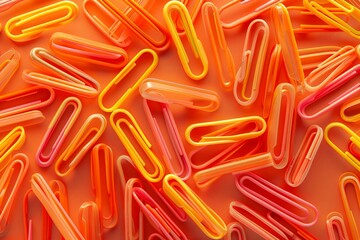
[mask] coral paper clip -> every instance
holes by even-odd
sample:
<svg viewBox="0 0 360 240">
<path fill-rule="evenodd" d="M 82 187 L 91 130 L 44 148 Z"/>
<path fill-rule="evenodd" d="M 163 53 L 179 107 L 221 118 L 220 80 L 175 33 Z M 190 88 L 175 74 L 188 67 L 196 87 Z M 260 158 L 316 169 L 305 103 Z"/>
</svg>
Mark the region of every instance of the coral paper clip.
<svg viewBox="0 0 360 240">
<path fill-rule="evenodd" d="M 169 174 L 164 177 L 163 184 L 163 189 L 166 195 L 178 206 L 184 209 L 184 210 L 195 223 L 203 232 L 207 237 L 214 239 L 218 239 L 223 238 L 227 231 L 227 227 L 223 220 L 193 192 L 189 186 L 178 177 L 172 174 Z"/>
<path fill-rule="evenodd" d="M 229 119 L 213 121 L 209 122 L 197 123 L 191 125 L 186 128 L 185 135 L 186 140 L 191 144 L 195 146 L 201 146 L 217 144 L 233 143 L 238 141 L 251 139 L 256 138 L 260 136 L 265 132 L 266 128 L 266 123 L 264 119 L 258 116 L 249 116 L 245 117 Z M 197 138 L 193 137 L 197 135 Z"/>
<path fill-rule="evenodd" d="M 69 133 L 72 127 L 76 121 L 81 111 L 82 107 L 81 101 L 77 98 L 73 97 L 69 97 L 64 100 L 58 109 L 50 123 L 45 134 L 37 151 L 36 156 L 36 163 L 41 167 L 47 167 L 52 164 L 65 139 Z M 59 135 L 55 135 L 55 131 L 59 131 Z"/>
<path fill-rule="evenodd" d="M 231 223 L 227 225 L 228 230 L 226 236 L 225 234 L 224 240 L 246 240 L 245 230 L 239 222 L 231 222 Z"/>
<path fill-rule="evenodd" d="M 360 113 L 359 109 L 360 105 L 360 98 L 355 98 L 346 103 L 341 106 L 340 113 L 342 119 L 347 122 L 356 122 L 360 121 Z"/>
<path fill-rule="evenodd" d="M 358 177 L 354 173 L 350 172 L 346 172 L 341 175 L 339 181 L 339 187 L 342 200 L 350 230 L 351 235 L 353 239 L 360 239 L 360 217 L 359 213 L 360 203 L 360 182 Z M 354 191 L 354 194 L 349 194 L 349 191 Z M 356 197 L 351 197 L 351 201 L 349 196 L 354 196 Z"/>
<path fill-rule="evenodd" d="M 318 212 L 317 208 L 313 205 L 285 190 L 252 173 L 247 173 L 242 175 L 238 175 L 235 182 L 237 187 L 241 193 L 273 212 L 286 219 L 300 226 L 306 227 L 314 225 L 318 218 Z"/>
<path fill-rule="evenodd" d="M 146 77 L 153 72 L 156 67 L 158 63 L 158 56 L 154 50 L 148 49 L 144 49 L 137 53 L 135 57 L 128 62 L 128 63 L 120 72 L 100 93 L 98 97 L 98 104 L 101 109 L 106 112 L 112 112 L 118 108 L 130 95 L 134 93 L 137 89 L 139 85 Z M 133 85 L 120 95 L 119 99 L 111 106 L 105 106 L 106 99 L 104 99 L 108 92 L 118 85 L 125 85 L 123 83 L 125 80 L 134 82 Z M 138 68 L 143 69 L 144 72 L 142 74 L 138 79 L 134 79 L 128 76 L 134 74 L 133 72 L 139 71 Z M 149 56 L 151 58 L 150 65 L 148 60 Z M 146 69 L 145 69 L 141 66 L 146 66 Z M 145 61 L 146 63 L 142 62 Z"/>
<path fill-rule="evenodd" d="M 18 52 L 14 49 L 10 49 L 4 53 L 0 56 L 0 92 L 1 92 L 14 74 L 18 68 L 20 64 L 20 53 Z"/>
<path fill-rule="evenodd" d="M 163 9 L 163 14 L 170 33 L 177 50 L 178 55 L 182 65 L 185 72 L 190 78 L 195 80 L 199 80 L 205 77 L 208 71 L 208 60 L 205 51 L 201 42 L 198 38 L 195 29 L 188 11 L 184 4 L 178 1 L 170 1 L 166 3 Z M 189 57 L 181 40 L 179 33 L 176 28 L 173 15 L 179 15 L 180 19 L 179 20 L 184 27 L 186 37 L 190 45 L 193 55 L 192 57 Z M 197 69 L 192 69 L 194 65 L 199 67 L 200 71 Z M 200 62 L 196 61 L 200 59 Z"/>
<path fill-rule="evenodd" d="M 128 61 L 128 56 L 126 51 L 121 48 L 99 42 L 76 36 L 70 34 L 57 32 L 52 35 L 50 39 L 50 46 L 51 50 L 60 55 L 71 61 L 85 63 L 89 63 L 109 67 L 116 68 L 120 68 L 124 66 Z"/>
<path fill-rule="evenodd" d="M 17 114 L 8 116 L 9 117 L 0 118 L 0 132 L 12 130 L 15 127 L 20 125 L 24 127 L 38 124 L 44 121 L 45 117 L 41 111 L 37 110 L 34 110 L 26 112 Z"/>
<path fill-rule="evenodd" d="M 128 152 L 135 165 L 140 172 L 148 181 L 153 182 L 160 182 L 164 175 L 164 168 L 161 162 L 151 149 L 151 145 L 138 124 L 132 114 L 126 110 L 122 109 L 118 109 L 113 112 L 110 117 L 110 122 L 112 127 Z M 136 144 L 132 143 L 129 138 L 128 134 L 125 133 L 124 128 L 124 124 L 128 128 L 127 133 L 129 130 L 132 135 L 134 135 L 131 137 L 136 139 Z M 144 162 L 145 158 L 148 158 L 150 162 Z M 141 148 L 142 153 L 138 152 Z"/>
<path fill-rule="evenodd" d="M 55 164 L 55 171 L 57 175 L 62 177 L 69 175 L 73 171 L 83 158 L 88 151 L 94 146 L 96 142 L 102 135 L 106 128 L 107 122 L 105 117 L 101 114 L 92 114 L 85 121 L 80 129 L 64 151 L 61 155 L 57 160 Z"/>
<path fill-rule="evenodd" d="M 151 78 L 149 78 L 140 83 L 139 89 L 141 96 L 146 99 L 159 102 L 171 104 L 173 103 L 181 105 L 191 109 L 202 110 L 202 111 L 211 112 L 216 111 L 219 107 L 220 102 L 220 98 L 217 92 L 205 89 L 172 82 L 169 81 Z"/>
<path fill-rule="evenodd" d="M 233 92 L 235 99 L 240 105 L 244 106 L 248 106 L 254 103 L 258 96 L 260 88 L 260 83 L 262 79 L 263 75 L 263 69 L 268 48 L 269 36 L 269 26 L 264 20 L 260 19 L 256 19 L 250 23 L 247 29 L 244 47 L 242 55 L 242 62 L 236 76 L 234 84 Z"/>
<path fill-rule="evenodd" d="M 5 32 L 8 37 L 14 41 L 19 42 L 23 42 L 31 40 L 36 38 L 40 36 L 43 31 L 59 26 L 74 20 L 77 15 L 78 11 L 78 7 L 74 2 L 70 1 L 61 1 L 56 3 L 55 3 L 26 13 L 12 18 L 6 23 L 5 28 Z"/>
<path fill-rule="evenodd" d="M 16 4 L 23 1 L 24 0 L 1 0 L 0 3 L 0 12 L 3 12 L 9 9 L 15 5 Z"/>
<path fill-rule="evenodd" d="M 345 239 L 350 239 L 348 234 L 344 220 L 342 214 L 341 214 L 337 212 L 331 212 L 327 217 L 326 224 L 329 240 L 333 240 L 342 239 L 347 240 Z"/>
<path fill-rule="evenodd" d="M 99 209 L 96 203 L 95 203 L 91 201 L 89 202 L 85 202 L 80 206 L 79 213 L 79 230 L 85 238 L 87 240 L 101 240 L 102 238 Z"/>
<path fill-rule="evenodd" d="M 142 187 L 141 181 L 137 178 L 130 178 L 126 183 L 124 187 L 124 205 L 125 213 L 124 211 L 125 231 L 125 240 L 135 240 L 139 239 L 140 240 L 144 239 L 144 225 L 143 214 L 139 207 L 134 198 L 134 188 L 138 187 Z M 134 216 L 137 215 L 137 217 Z"/>
<path fill-rule="evenodd" d="M 5 136 L 5 137 L 0 140 L 0 171 L 2 171 L 9 163 L 8 157 L 16 150 L 20 149 L 24 143 L 25 141 L 25 131 L 23 127 L 22 126 L 18 126 L 14 128 Z"/>
</svg>

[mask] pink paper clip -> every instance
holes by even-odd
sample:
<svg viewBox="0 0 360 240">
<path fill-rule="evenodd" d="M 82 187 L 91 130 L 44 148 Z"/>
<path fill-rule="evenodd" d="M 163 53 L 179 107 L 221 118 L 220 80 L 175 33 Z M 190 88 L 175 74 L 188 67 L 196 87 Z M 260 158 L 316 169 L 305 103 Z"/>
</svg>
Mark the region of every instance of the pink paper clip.
<svg viewBox="0 0 360 240">
<path fill-rule="evenodd" d="M 2 171 L 11 161 L 9 158 L 14 151 L 20 149 L 23 145 L 25 141 L 26 134 L 24 129 L 22 126 L 18 126 L 14 128 L 13 128 L 5 137 L 0 140 L 0 171 Z"/>
<path fill-rule="evenodd" d="M 0 12 L 3 12 L 9 9 L 15 5 L 16 4 L 23 1 L 24 0 L 1 0 L 0 3 Z"/>
<path fill-rule="evenodd" d="M 298 151 L 296 155 L 290 162 L 286 170 L 285 175 L 285 180 L 288 185 L 293 187 L 297 187 L 303 182 L 307 175 L 313 162 L 317 152 L 319 148 L 323 138 L 323 131 L 321 127 L 317 125 L 311 125 L 307 130 L 301 144 L 298 148 Z"/>
<path fill-rule="evenodd" d="M 295 104 L 295 89 L 292 84 L 286 83 L 281 83 L 276 87 L 272 101 L 272 105 L 269 116 L 267 124 L 268 124 L 268 131 L 267 150 L 271 153 L 274 160 L 274 167 L 278 169 L 284 168 L 288 163 L 291 152 L 292 141 L 296 117 Z"/>
<path fill-rule="evenodd" d="M 102 238 L 101 226 L 100 221 L 100 216 L 99 209 L 96 203 L 95 203 L 91 201 L 89 202 L 85 202 L 80 206 L 79 213 L 79 230 L 82 234 L 86 240 L 101 240 Z"/>
<path fill-rule="evenodd" d="M 347 122 L 356 122 L 360 121 L 360 108 L 359 110 L 360 104 L 360 98 L 356 97 L 355 99 L 351 99 L 351 100 L 345 103 L 341 106 L 340 113 L 342 119 Z"/>
<path fill-rule="evenodd" d="M 20 63 L 20 53 L 18 52 L 14 49 L 10 49 L 4 53 L 0 56 L 0 92 L 1 92 L 10 80 L 16 71 L 19 67 Z M 1 10 L 1 5 L 0 8 Z"/>
<path fill-rule="evenodd" d="M 46 132 L 37 151 L 36 156 L 36 163 L 41 167 L 47 167 L 51 165 L 64 142 L 72 127 L 76 121 L 81 111 L 82 107 L 81 101 L 77 98 L 73 97 L 70 97 L 65 99 L 59 107 L 48 127 Z M 60 133 L 56 136 L 53 136 L 57 130 Z M 68 119 L 64 119 L 65 116 Z"/>
<path fill-rule="evenodd" d="M 0 132 L 7 131 L 9 131 L 17 126 L 21 126 L 25 127 L 35 125 L 41 123 L 45 120 L 45 117 L 41 111 L 37 110 L 31 110 L 33 111 L 29 111 L 13 115 L 8 116 L 3 118 L 0 118 Z"/>
<path fill-rule="evenodd" d="M 332 212 L 327 215 L 326 225 L 329 239 L 329 240 L 333 240 L 342 239 L 347 240 L 345 239 L 350 239 L 348 234 L 344 220 L 342 214 L 341 214 L 337 212 Z"/>
<path fill-rule="evenodd" d="M 228 231 L 224 238 L 224 240 L 246 240 L 245 230 L 239 222 L 231 222 L 231 223 L 227 225 Z"/>
<path fill-rule="evenodd" d="M 184 180 L 188 179 L 191 173 L 191 166 L 187 154 L 183 145 L 182 140 L 172 113 L 171 112 L 169 104 L 156 102 L 144 99 L 144 109 L 151 129 L 159 147 L 162 153 L 163 159 L 166 165 L 170 172 L 178 176 Z"/>
<path fill-rule="evenodd" d="M 311 226 L 315 224 L 318 218 L 318 212 L 317 208 L 313 205 L 285 190 L 252 173 L 245 174 L 236 176 L 236 185 L 240 192 L 254 201 L 277 214 L 285 219 L 290 221 L 300 226 L 306 227 Z"/>
<path fill-rule="evenodd" d="M 360 72 L 360 65 L 356 65 L 339 76 L 330 83 L 321 89 L 313 93 L 300 101 L 298 105 L 298 113 L 302 118 L 307 119 L 312 119 L 320 116 L 331 109 L 347 100 L 349 98 L 356 95 L 360 90 L 359 74 Z"/>
</svg>

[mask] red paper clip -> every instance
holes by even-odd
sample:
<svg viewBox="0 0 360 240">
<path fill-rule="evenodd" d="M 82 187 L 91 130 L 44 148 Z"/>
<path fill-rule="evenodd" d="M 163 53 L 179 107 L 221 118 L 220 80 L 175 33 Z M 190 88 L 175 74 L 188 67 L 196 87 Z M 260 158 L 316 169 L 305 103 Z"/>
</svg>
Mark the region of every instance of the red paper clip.
<svg viewBox="0 0 360 240">
<path fill-rule="evenodd" d="M 25 141 L 25 131 L 23 127 L 22 126 L 18 126 L 14 128 L 5 136 L 5 137 L 0 140 L 0 171 L 2 171 L 11 161 L 9 158 L 14 151 L 20 149 L 24 143 Z"/>
<path fill-rule="evenodd" d="M 4 53 L 0 56 L 0 92 L 2 91 L 14 74 L 19 67 L 20 63 L 20 53 L 18 52 L 14 49 L 10 49 Z"/>
<path fill-rule="evenodd" d="M 239 222 L 231 222 L 231 223 L 227 225 L 228 231 L 224 238 L 224 240 L 246 240 L 245 230 Z"/>
<path fill-rule="evenodd" d="M 333 240 L 342 239 L 347 240 L 345 239 L 350 239 L 348 234 L 344 220 L 342 214 L 341 214 L 337 212 L 331 212 L 331 213 L 327 215 L 326 225 L 329 238 L 329 240 Z"/>
<path fill-rule="evenodd" d="M 360 121 L 360 108 L 359 110 L 360 104 L 360 98 L 357 97 L 357 98 L 351 100 L 342 105 L 340 110 L 340 114 L 342 119 L 347 122 L 356 122 Z"/>
<path fill-rule="evenodd" d="M 82 234 L 86 240 L 101 240 L 102 238 L 101 226 L 100 221 L 100 216 L 99 209 L 96 203 L 95 203 L 91 201 L 89 202 L 85 202 L 80 206 L 79 213 L 79 230 Z"/>
<path fill-rule="evenodd" d="M 16 4 L 23 1 L 24 0 L 1 0 L 0 3 L 0 12 L 3 12 L 9 9 L 15 5 Z"/>
<path fill-rule="evenodd" d="M 23 127 L 35 125 L 40 123 L 44 121 L 45 117 L 41 111 L 37 110 L 33 110 L 31 111 L 25 112 L 13 115 L 7 116 L 9 117 L 0 118 L 0 132 L 7 131 L 9 131 L 17 126 L 23 126 Z"/>
</svg>

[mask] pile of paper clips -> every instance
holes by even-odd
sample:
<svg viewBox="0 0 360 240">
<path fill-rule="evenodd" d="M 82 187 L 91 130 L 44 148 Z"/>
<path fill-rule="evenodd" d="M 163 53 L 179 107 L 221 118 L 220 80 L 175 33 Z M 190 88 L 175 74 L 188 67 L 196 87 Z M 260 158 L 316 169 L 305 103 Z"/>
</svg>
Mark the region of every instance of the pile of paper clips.
<svg viewBox="0 0 360 240">
<path fill-rule="evenodd" d="M 2 25 L 2 32 L 21 48 L 36 38 L 48 37 L 50 45 L 31 48 L 30 55 L 34 69 L 22 69 L 22 78 L 29 84 L 28 88 L 0 95 L 0 131 L 8 133 L 0 139 L 0 232 L 7 240 L 7 226 L 20 224 L 11 221 L 16 202 L 24 201 L 23 213 L 26 239 L 37 239 L 34 233 L 41 232 L 42 239 L 51 239 L 53 224 L 65 240 L 106 238 L 106 232 L 123 223 L 123 233 L 117 239 L 194 239 L 191 233 L 179 225 L 190 220 L 203 232 L 203 238 L 220 239 L 247 239 L 246 232 L 267 239 L 317 239 L 318 233 L 306 230 L 318 222 L 319 209 L 301 196 L 301 192 L 289 191 L 253 172 L 262 169 L 284 169 L 286 185 L 295 189 L 304 182 L 323 140 L 340 156 L 354 167 L 354 172 L 346 172 L 341 175 L 338 186 L 343 206 L 339 206 L 339 212 L 330 212 L 323 227 L 330 239 L 360 239 L 360 182 L 356 170 L 360 171 L 360 138 L 353 124 L 360 121 L 360 65 L 356 63 L 360 55 L 360 46 L 328 46 L 298 49 L 297 34 L 321 33 L 334 38 L 340 33 L 351 39 L 360 39 L 360 0 L 308 0 L 298 1 L 276 0 L 186 1 L 121 0 L 125 7 L 119 8 L 117 1 L 103 0 L 86 0 L 82 1 L 59 1 L 46 5 L 46 1 L 40 1 L 44 6 L 12 17 Z M 208 192 L 216 180 L 225 175 L 233 175 L 236 187 L 247 202 L 233 200 L 228 207 L 232 222 L 227 222 L 198 195 L 198 188 Z M 91 183 L 96 199 L 81 204 L 78 217 L 70 212 L 64 179 L 70 175 L 76 175 L 76 169 L 86 157 L 90 157 Z M 189 124 L 181 132 L 178 127 L 180 117 L 171 110 L 173 106 L 180 106 L 206 116 L 227 107 L 219 91 L 224 92 L 245 111 L 260 105 L 262 114 L 240 116 L 235 109 L 232 117 Z M 2 43 L 0 61 L 0 92 L 14 81 L 12 77 L 19 68 L 22 55 L 13 48 L 3 51 L 5 47 Z M 178 71 L 185 73 L 188 79 L 181 81 L 151 77 L 162 57 L 167 55 L 171 46 L 176 48 Z M 71 22 L 78 18 L 79 12 L 83 13 L 83 21 L 90 21 L 94 31 L 104 36 L 104 43 L 62 32 L 54 32 L 55 28 Z M 46 117 L 51 120 L 40 144 L 32 147 L 37 149 L 34 157 L 21 152 L 24 143 L 29 141 L 24 133 L 27 128 L 44 122 Z M 241 63 L 237 67 L 227 42 L 227 32 L 235 30 L 244 32 Z M 104 86 L 90 75 L 84 66 L 100 66 L 104 69 L 120 69 L 117 75 Z M 100 140 L 108 128 L 119 138 L 112 140 L 125 149 L 124 155 L 115 156 L 111 147 Z M 101 111 L 89 115 L 78 130 L 75 126 L 85 103 L 97 103 Z M 138 119 L 132 112 L 137 106 L 124 108 L 124 102 L 132 102 L 131 95 L 142 99 L 144 103 L 142 110 L 148 119 Z M 195 84 L 205 78 L 211 69 L 217 72 L 218 86 L 216 91 Z M 30 213 L 34 199 L 42 203 L 41 224 L 36 224 Z M 28 0 L 0 0 L 0 14 L 22 4 Z M 53 180 L 31 168 L 31 160 L 43 169 L 53 168 L 59 179 Z M 294 144 L 298 119 L 308 128 L 300 144 Z M 341 121 L 329 121 L 324 129 L 317 123 L 317 119 L 337 113 Z M 132 58 L 127 50 L 132 48 L 135 41 L 145 45 Z M 41 109 L 55 106 L 57 112 L 52 116 L 45 116 Z M 30 174 L 30 189 L 21 196 L 20 188 L 28 184 L 25 175 Z M 302 17 L 308 22 L 296 27 L 292 18 Z M 58 93 L 67 95 L 59 106 L 54 104 Z M 164 18 L 159 19 L 151 13 L 160 7 Z M 198 28 L 203 28 L 207 37 L 202 40 L 197 36 Z M 114 100 L 113 94 L 121 89 L 124 93 Z M 115 183 L 116 175 L 120 175 L 120 188 Z M 151 232 L 145 233 L 146 223 L 151 225 Z M 122 198 L 121 205 L 116 196 L 120 190 Z M 211 45 L 210 49 L 204 48 L 204 41 Z M 144 134 L 149 127 L 153 135 Z M 201 23 L 199 27 L 194 26 L 195 20 Z M 70 133 L 75 133 L 72 139 L 67 138 Z M 281 72 L 286 77 L 280 81 Z M 51 35 L 44 32 L 51 29 Z"/>
</svg>

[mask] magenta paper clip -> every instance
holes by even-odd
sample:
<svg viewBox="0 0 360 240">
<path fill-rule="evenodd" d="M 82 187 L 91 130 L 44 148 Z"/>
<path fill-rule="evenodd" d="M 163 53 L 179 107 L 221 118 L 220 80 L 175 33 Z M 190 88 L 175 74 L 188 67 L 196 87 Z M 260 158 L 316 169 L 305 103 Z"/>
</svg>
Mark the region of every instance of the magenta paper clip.
<svg viewBox="0 0 360 240">
<path fill-rule="evenodd" d="M 14 152 L 22 147 L 25 141 L 26 136 L 24 128 L 21 126 L 17 126 L 11 130 L 7 135 L 0 140 L 0 171 L 1 171 L 12 161 L 9 158 Z"/>
<path fill-rule="evenodd" d="M 0 3 L 0 12 L 3 12 L 9 9 L 15 5 L 16 4 L 23 1 L 24 0 L 1 0 Z"/>
<path fill-rule="evenodd" d="M 309 171 L 313 161 L 319 148 L 323 138 L 323 130 L 320 126 L 316 125 L 311 125 L 307 130 L 304 137 L 302 142 L 298 149 L 296 156 L 291 160 L 286 170 L 285 175 L 285 180 L 288 185 L 293 187 L 297 187 L 303 182 Z"/>
<path fill-rule="evenodd" d="M 224 240 L 246 240 L 245 230 L 239 222 L 231 222 L 231 223 L 227 225 L 228 231 L 224 238 Z"/>
<path fill-rule="evenodd" d="M 4 53 L 0 56 L 0 92 L 1 92 L 10 80 L 16 71 L 19 67 L 20 63 L 20 53 L 18 52 L 14 49 L 10 49 Z"/>
<path fill-rule="evenodd" d="M 345 240 L 350 239 L 348 234 L 347 230 L 342 214 L 341 214 L 337 212 L 332 212 L 327 215 L 326 225 L 329 239 L 330 240 L 336 240 L 340 239 L 341 240 Z"/>
<path fill-rule="evenodd" d="M 17 126 L 21 126 L 25 127 L 35 125 L 41 123 L 45 120 L 45 117 L 41 111 L 37 110 L 31 110 L 33 111 L 29 111 L 13 115 L 7 116 L 9 117 L 0 118 L 0 132 L 7 131 L 9 131 Z"/>
<path fill-rule="evenodd" d="M 360 65 L 356 65 L 344 73 L 339 76 L 330 83 L 321 89 L 313 93 L 302 100 L 300 102 L 298 105 L 298 113 L 302 118 L 307 119 L 312 119 L 318 117 L 322 115 L 326 112 L 338 105 L 342 103 L 351 97 L 359 93 L 360 89 L 359 72 L 360 74 Z"/>
<path fill-rule="evenodd" d="M 100 222 L 99 209 L 96 203 L 95 203 L 91 201 L 89 202 L 85 202 L 80 206 L 79 213 L 79 222 L 78 227 L 79 225 L 79 230 L 82 234 L 86 240 L 102 240 L 102 235 L 101 226 Z"/>
<path fill-rule="evenodd" d="M 311 226 L 315 224 L 318 218 L 318 212 L 317 208 L 313 205 L 285 190 L 252 173 L 245 174 L 236 176 L 236 185 L 240 192 L 254 201 L 258 203 L 271 211 L 288 220 L 300 226 L 306 227 Z"/>
<path fill-rule="evenodd" d="M 81 111 L 82 107 L 81 101 L 77 98 L 73 97 L 70 97 L 65 99 L 59 107 L 57 111 L 51 121 L 44 136 L 38 149 L 36 155 L 36 163 L 41 167 L 47 167 L 51 165 L 70 131 L 72 127 L 76 121 Z M 55 135 L 55 131 L 59 133 L 58 135 Z"/>
<path fill-rule="evenodd" d="M 191 173 L 191 166 L 187 154 L 183 145 L 182 140 L 172 113 L 171 112 L 169 104 L 156 102 L 144 99 L 144 109 L 151 129 L 154 135 L 158 145 L 161 150 L 163 157 L 165 163 L 170 172 L 178 176 L 184 180 L 188 179 Z"/>
</svg>

